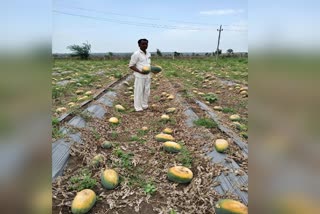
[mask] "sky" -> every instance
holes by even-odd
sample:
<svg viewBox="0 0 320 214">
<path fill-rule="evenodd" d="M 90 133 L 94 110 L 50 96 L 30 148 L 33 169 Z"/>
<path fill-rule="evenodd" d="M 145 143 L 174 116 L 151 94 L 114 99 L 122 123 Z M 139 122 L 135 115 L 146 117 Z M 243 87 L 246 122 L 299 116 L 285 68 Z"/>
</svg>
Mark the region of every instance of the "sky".
<svg viewBox="0 0 320 214">
<path fill-rule="evenodd" d="M 80 45 L 85 42 L 91 43 L 91 52 L 101 53 L 116 52 L 132 52 L 138 49 L 137 41 L 141 38 L 147 38 L 149 41 L 149 51 L 154 52 L 158 49 L 163 52 L 213 52 L 217 49 L 218 33 L 217 29 L 222 25 L 222 29 L 220 43 L 220 48 L 224 53 L 228 49 L 232 49 L 236 52 L 244 52 L 248 51 L 248 23 L 247 0 L 226 0 L 222 1 L 212 0 L 197 0 L 175 1 L 170 0 L 154 1 L 137 0 L 133 1 L 125 0 L 92 0 L 88 1 L 80 0 L 72 0 L 66 1 L 58 0 L 54 0 L 52 6 L 52 53 L 69 53 L 67 46 L 74 44 Z"/>
<path fill-rule="evenodd" d="M 27 1 L 13 0 L 6 0 L 1 2 L 0 13 L 1 34 L 0 41 L 0 53 L 15 50 L 28 52 L 28 48 L 32 48 L 44 42 L 51 48 L 53 53 L 68 53 L 67 45 L 80 44 L 87 41 L 92 45 L 92 51 L 104 53 L 111 52 L 132 52 L 138 48 L 137 40 L 141 38 L 149 38 L 149 51 L 153 52 L 159 49 L 164 52 L 211 52 L 216 50 L 218 35 L 217 29 L 221 23 L 224 30 L 221 34 L 220 48 L 224 52 L 230 48 L 236 52 L 256 49 L 281 48 L 279 49 L 289 48 L 298 51 L 320 51 L 320 28 L 316 27 L 320 16 L 318 10 L 320 2 L 315 0 L 284 0 L 280 1 L 274 0 L 265 1 L 223 0 L 171 0 L 151 1 L 137 0 L 133 1 L 125 0 L 92 0 L 88 1 L 80 0 L 31 0 Z"/>
</svg>

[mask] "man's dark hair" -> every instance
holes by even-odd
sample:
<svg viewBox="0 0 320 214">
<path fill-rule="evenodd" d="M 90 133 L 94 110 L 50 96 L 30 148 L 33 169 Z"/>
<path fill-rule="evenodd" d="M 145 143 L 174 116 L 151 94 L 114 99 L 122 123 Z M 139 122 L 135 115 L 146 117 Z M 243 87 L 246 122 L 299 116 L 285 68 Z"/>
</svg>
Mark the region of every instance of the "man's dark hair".
<svg viewBox="0 0 320 214">
<path fill-rule="evenodd" d="M 145 39 L 139 39 L 138 42 L 139 46 L 141 42 L 144 41 L 148 42 L 148 40 L 144 38 Z"/>
</svg>

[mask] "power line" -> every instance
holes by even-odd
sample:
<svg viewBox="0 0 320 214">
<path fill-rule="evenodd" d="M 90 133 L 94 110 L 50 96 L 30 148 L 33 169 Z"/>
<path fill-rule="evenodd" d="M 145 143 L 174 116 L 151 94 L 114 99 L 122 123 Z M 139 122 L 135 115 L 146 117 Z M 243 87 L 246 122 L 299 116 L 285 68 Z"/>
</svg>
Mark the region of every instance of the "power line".
<svg viewBox="0 0 320 214">
<path fill-rule="evenodd" d="M 228 31 L 241 32 L 247 32 L 247 30 L 245 29 L 225 29 L 223 30 Z"/>
<path fill-rule="evenodd" d="M 83 8 L 79 7 L 70 7 L 69 5 L 69 8 L 74 9 L 92 12 L 95 12 L 105 14 L 111 14 L 121 16 L 127 17 L 131 17 L 143 19 L 154 20 L 158 20 L 160 19 L 146 17 L 136 16 L 122 14 L 108 11 L 104 11 L 92 9 Z"/>
<path fill-rule="evenodd" d="M 171 29 L 190 30 L 203 30 L 203 28 L 198 28 L 180 27 L 176 26 L 162 25 L 146 23 L 142 23 L 125 21 L 113 19 L 105 18 L 90 16 L 82 15 L 78 14 L 68 13 L 61 11 L 53 10 L 53 12 L 62 14 L 67 15 L 80 17 L 92 19 L 97 20 L 113 22 L 120 24 L 134 25 L 136 26 L 149 27 L 160 28 Z"/>
<path fill-rule="evenodd" d="M 53 10 L 54 13 L 58 13 L 60 14 L 72 16 L 85 18 L 103 21 L 114 22 L 114 23 L 130 25 L 138 26 L 143 27 L 159 28 L 170 29 L 189 30 L 212 30 L 212 28 L 195 28 L 176 26 L 167 25 L 163 25 L 147 23 L 143 23 L 126 21 L 113 19 L 98 17 L 83 15 L 71 13 L 63 12 L 64 11 Z M 234 30 L 230 30 L 228 31 L 232 31 Z"/>
<path fill-rule="evenodd" d="M 124 14 L 107 11 L 96 10 L 94 9 L 89 9 L 80 7 L 66 6 L 70 8 L 70 9 L 74 9 L 91 12 L 95 12 L 105 14 L 111 14 L 119 16 L 130 17 L 141 19 L 150 20 L 157 20 L 161 21 L 161 19 L 157 18 L 145 17 L 140 16 L 136 16 Z M 184 21 L 174 20 L 162 20 L 164 21 L 174 22 L 179 23 L 183 23 L 197 25 L 202 25 L 211 26 L 216 25 L 214 26 L 219 26 L 219 24 L 211 24 L 207 23 L 193 22 Z M 226 26 L 233 27 L 231 26 L 239 27 L 243 27 L 246 25 L 224 25 L 222 26 Z"/>
</svg>

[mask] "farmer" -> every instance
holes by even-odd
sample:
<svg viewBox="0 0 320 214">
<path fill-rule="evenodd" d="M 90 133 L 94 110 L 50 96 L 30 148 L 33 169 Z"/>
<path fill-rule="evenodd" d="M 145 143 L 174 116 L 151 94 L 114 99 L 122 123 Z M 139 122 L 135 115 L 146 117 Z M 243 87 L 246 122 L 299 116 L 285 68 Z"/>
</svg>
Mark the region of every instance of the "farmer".
<svg viewBox="0 0 320 214">
<path fill-rule="evenodd" d="M 142 111 L 148 108 L 148 99 L 150 94 L 150 90 L 151 78 L 150 73 L 146 74 L 142 73 L 142 68 L 145 66 L 150 66 L 151 62 L 151 54 L 145 50 L 148 48 L 148 40 L 146 39 L 140 39 L 139 38 L 138 43 L 140 49 L 138 50 L 132 54 L 131 59 L 129 63 L 129 68 L 133 70 L 134 72 L 135 79 L 134 86 L 134 107 L 136 112 Z"/>
</svg>

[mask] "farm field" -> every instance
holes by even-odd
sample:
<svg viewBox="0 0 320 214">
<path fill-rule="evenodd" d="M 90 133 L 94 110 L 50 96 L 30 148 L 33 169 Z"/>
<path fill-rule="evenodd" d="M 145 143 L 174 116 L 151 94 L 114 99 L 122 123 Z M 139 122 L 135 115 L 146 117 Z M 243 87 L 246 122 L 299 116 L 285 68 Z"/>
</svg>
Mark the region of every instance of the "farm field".
<svg viewBox="0 0 320 214">
<path fill-rule="evenodd" d="M 167 59 L 154 57 L 151 63 L 160 65 L 163 69 L 162 73 L 152 75 L 151 92 L 148 109 L 141 112 L 135 112 L 133 108 L 133 79 L 128 68 L 128 59 L 100 60 L 91 60 L 85 61 L 65 59 L 54 59 L 52 75 L 52 142 L 56 143 L 60 139 L 71 142 L 69 159 L 62 175 L 55 178 L 52 183 L 53 199 L 53 213 L 71 213 L 71 205 L 76 193 L 84 189 L 91 189 L 97 194 L 97 201 L 89 213 L 215 213 L 214 206 L 219 199 L 230 198 L 247 203 L 231 191 L 222 194 L 212 188 L 220 185 L 214 179 L 222 174 L 240 176 L 248 173 L 248 158 L 235 141 L 240 141 L 247 145 L 248 133 L 248 58 L 228 58 L 220 59 L 218 64 L 211 58 L 187 58 Z M 103 102 L 99 99 L 93 100 L 90 105 L 100 106 L 104 113 L 100 118 L 82 110 L 80 104 L 91 99 L 108 85 L 124 77 L 128 77 L 118 87 L 110 88 L 106 92 L 112 95 L 112 102 Z M 223 154 L 224 158 L 234 162 L 239 168 L 234 172 L 221 163 L 213 162 L 210 154 L 216 149 L 214 144 L 217 139 L 226 139 L 229 143 L 229 147 Z M 189 168 L 194 175 L 190 183 L 180 184 L 167 180 L 168 169 L 174 166 L 183 166 Z M 167 128 L 172 130 L 170 141 L 178 143 L 182 149 L 177 153 L 169 153 L 163 149 L 163 144 L 155 137 Z M 114 189 L 106 190 L 101 183 L 101 173 L 106 168 L 115 170 L 119 176 L 119 185 Z M 83 120 L 80 126 L 68 123 L 60 123 L 59 118 L 64 114 L 69 112 Z M 213 120 L 207 112 L 200 107 L 203 103 L 219 120 Z M 219 123 L 239 138 L 235 140 L 220 128 Z M 82 143 L 75 143 L 69 134 L 80 134 Z M 108 149 L 101 146 L 104 141 L 111 141 L 112 147 Z M 187 110 L 192 110 L 196 116 L 191 122 Z M 112 117 L 119 118 L 119 123 L 115 124 L 108 121 Z M 247 186 L 235 187 L 244 192 L 248 192 Z M 96 155 L 101 155 L 97 164 L 92 162 Z M 116 110 L 116 104 L 124 107 L 123 111 Z"/>
</svg>

